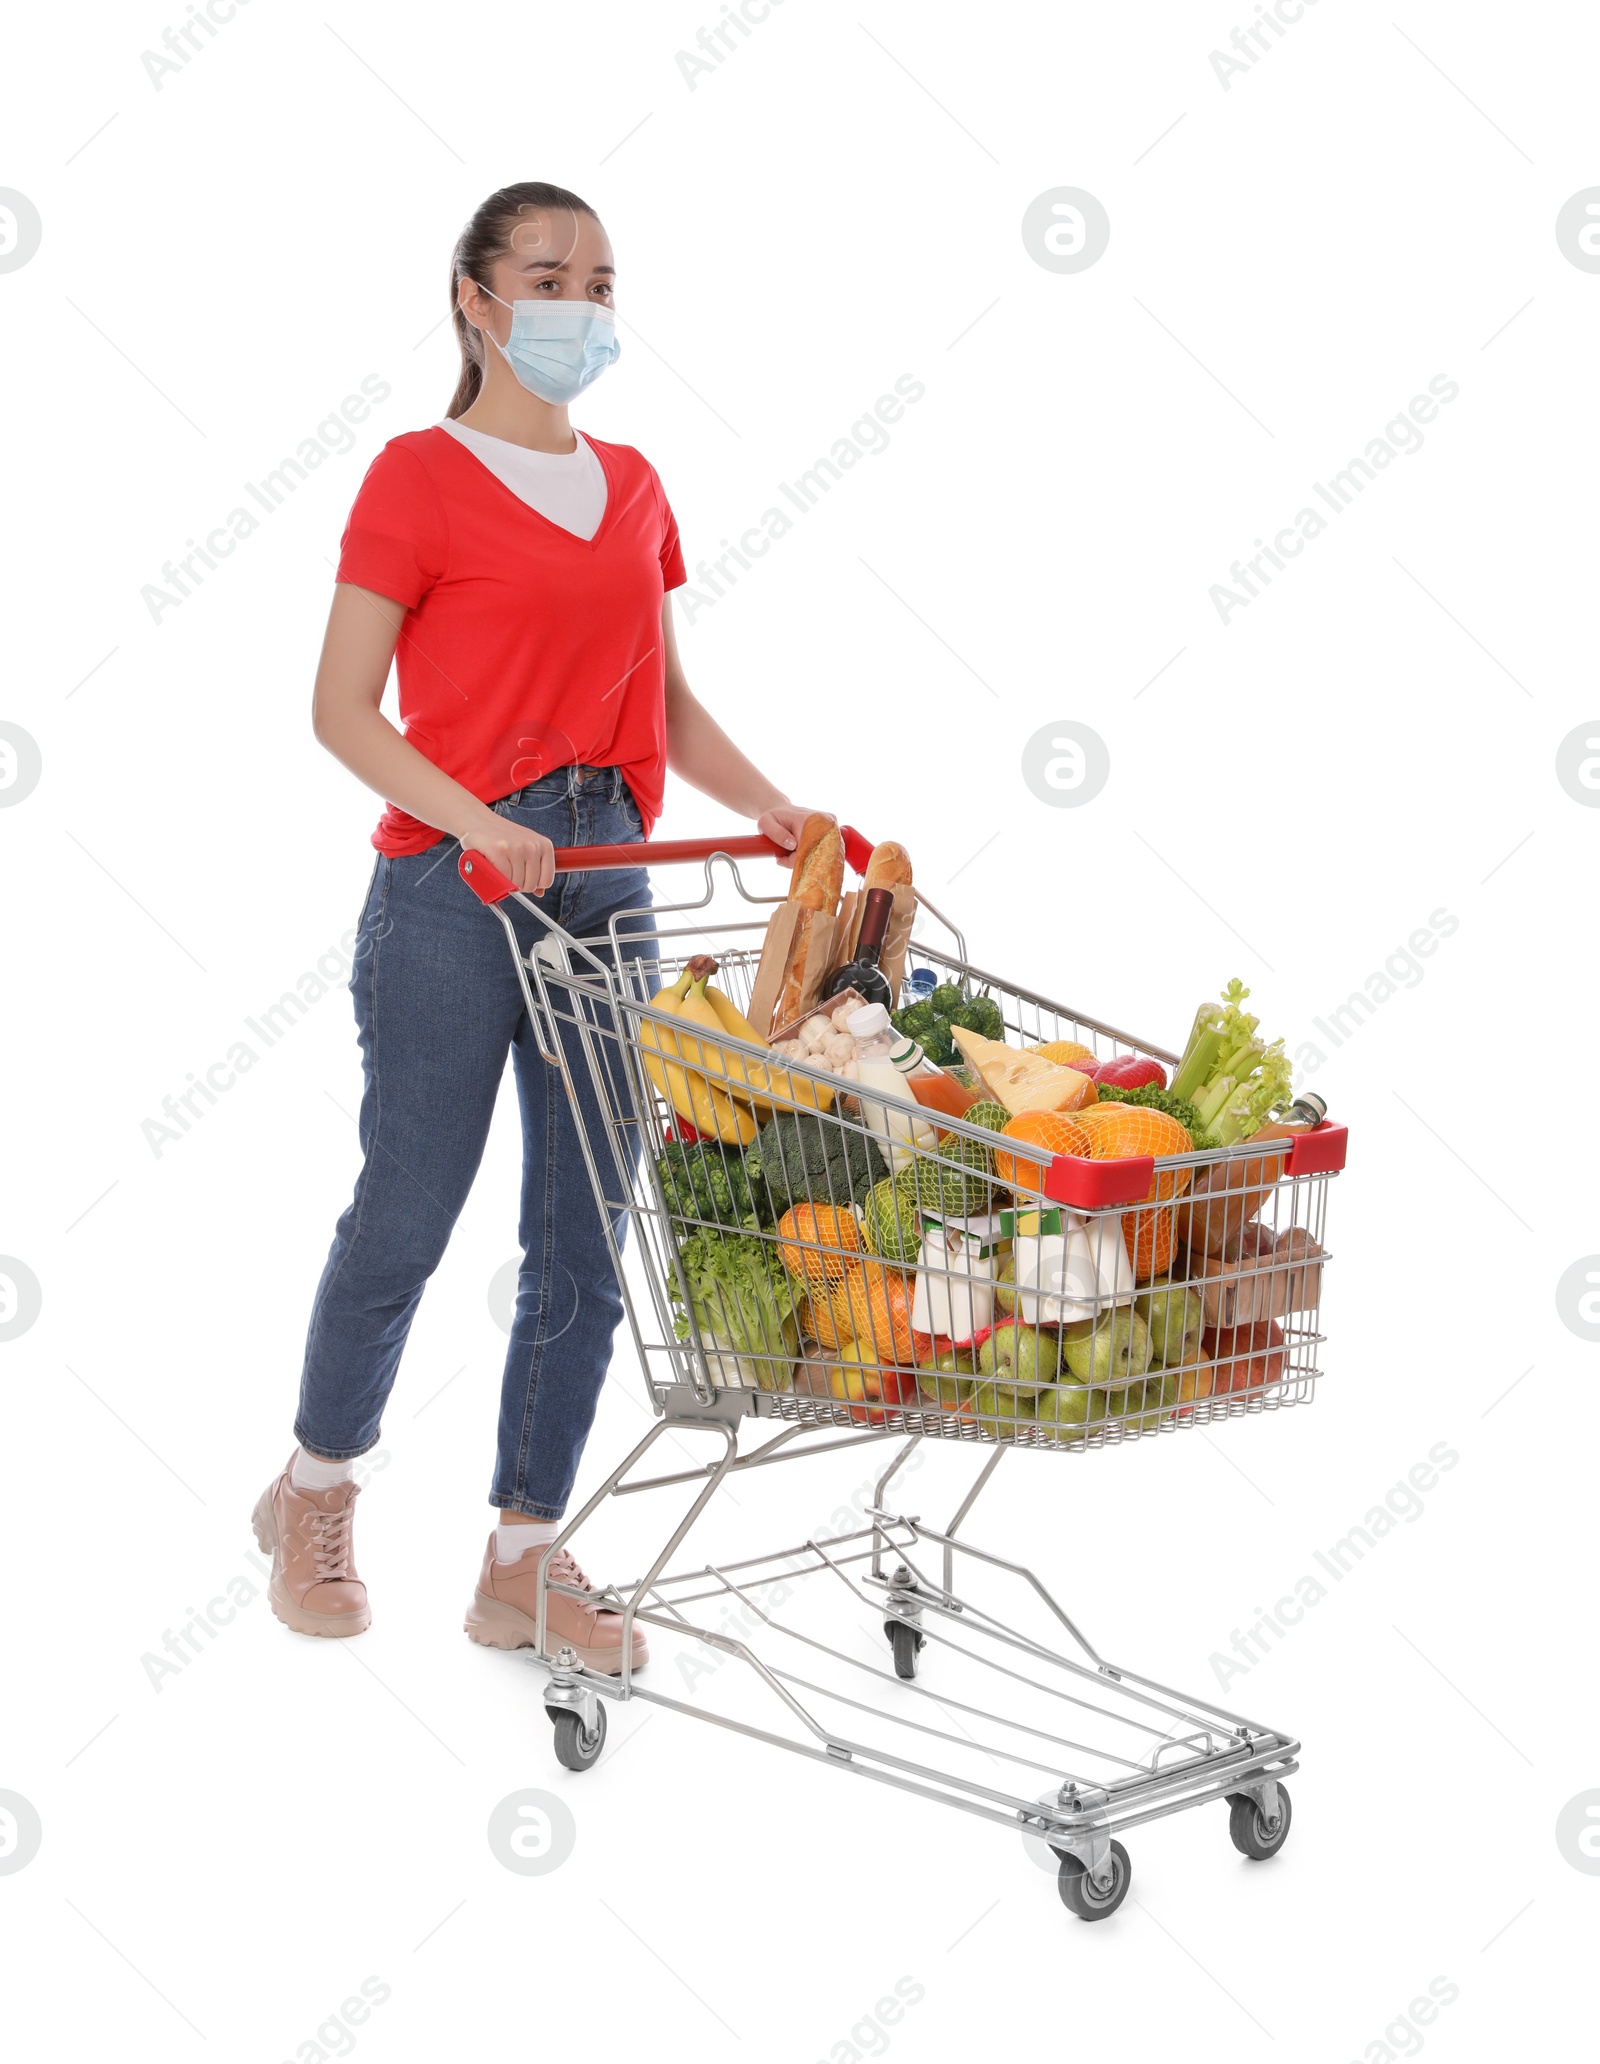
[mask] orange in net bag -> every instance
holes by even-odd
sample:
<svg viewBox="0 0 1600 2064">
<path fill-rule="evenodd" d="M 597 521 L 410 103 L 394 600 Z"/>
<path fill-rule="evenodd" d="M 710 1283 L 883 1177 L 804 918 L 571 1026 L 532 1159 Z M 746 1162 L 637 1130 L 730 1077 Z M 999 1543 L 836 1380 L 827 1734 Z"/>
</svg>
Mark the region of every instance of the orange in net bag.
<svg viewBox="0 0 1600 2064">
<path fill-rule="evenodd" d="M 851 1330 L 864 1360 L 910 1367 L 914 1361 L 911 1315 L 912 1291 L 905 1272 L 878 1261 L 869 1261 L 850 1267 L 844 1287 Z M 833 1300 L 834 1313 L 842 1319 L 837 1291 Z"/>
<path fill-rule="evenodd" d="M 1075 1121 L 1090 1138 L 1092 1159 L 1108 1160 L 1150 1155 L 1158 1159 L 1192 1151 L 1192 1139 L 1183 1125 L 1163 1111 L 1108 1101 L 1075 1115 Z M 1175 1198 L 1190 1186 L 1193 1170 L 1158 1170 L 1146 1202 Z"/>
<path fill-rule="evenodd" d="M 784 1214 L 777 1227 L 783 1264 L 791 1276 L 826 1294 L 828 1287 L 840 1283 L 846 1274 L 847 1257 L 858 1253 L 862 1245 L 854 1213 L 841 1207 L 801 1202 Z"/>
<path fill-rule="evenodd" d="M 1075 1067 L 1081 1062 L 1093 1063 L 1097 1059 L 1093 1049 L 1079 1042 L 1068 1040 L 1059 1040 L 1041 1043 L 1027 1050 L 1056 1065 Z"/>
<path fill-rule="evenodd" d="M 1060 1113 L 1038 1111 L 1025 1112 L 1007 1121 L 992 1150 L 997 1182 L 1021 1195 L 1042 1195 L 1042 1172 L 1031 1162 L 1005 1150 L 1000 1143 L 1008 1138 L 1036 1147 L 1048 1154 L 1065 1154 L 1091 1159 L 1094 1150 L 1089 1132 L 1081 1125 L 1082 1112 L 1070 1117 Z"/>
</svg>

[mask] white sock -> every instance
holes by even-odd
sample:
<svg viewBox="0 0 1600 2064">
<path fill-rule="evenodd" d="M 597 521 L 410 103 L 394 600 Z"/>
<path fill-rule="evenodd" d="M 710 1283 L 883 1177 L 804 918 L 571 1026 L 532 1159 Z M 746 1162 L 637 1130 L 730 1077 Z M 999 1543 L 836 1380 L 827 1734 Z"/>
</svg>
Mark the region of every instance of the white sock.
<svg viewBox="0 0 1600 2064">
<path fill-rule="evenodd" d="M 496 1540 L 495 1557 L 500 1562 L 513 1562 L 533 1548 L 546 1546 L 555 1539 L 562 1526 L 562 1521 L 524 1521 L 498 1524 L 495 1529 Z"/>
<path fill-rule="evenodd" d="M 294 1488 L 304 1491 L 324 1491 L 351 1479 L 354 1473 L 354 1460 L 332 1461 L 309 1455 L 302 1449 L 297 1448 L 291 1469 L 291 1483 Z"/>
</svg>

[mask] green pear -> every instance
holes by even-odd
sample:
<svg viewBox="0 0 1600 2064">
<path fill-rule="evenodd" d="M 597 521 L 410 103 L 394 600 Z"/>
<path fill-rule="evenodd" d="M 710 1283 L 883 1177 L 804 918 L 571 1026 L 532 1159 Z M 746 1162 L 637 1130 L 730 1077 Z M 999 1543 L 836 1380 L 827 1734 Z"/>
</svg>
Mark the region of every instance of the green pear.
<svg viewBox="0 0 1600 2064">
<path fill-rule="evenodd" d="M 1016 1311 L 1017 1297 L 1015 1285 L 1015 1256 L 1007 1256 L 1003 1266 L 996 1276 L 994 1286 L 994 1300 L 997 1311 L 1010 1316 Z"/>
<path fill-rule="evenodd" d="M 1170 1366 L 1193 1364 L 1199 1356 L 1201 1336 L 1204 1326 L 1204 1308 L 1199 1293 L 1181 1284 L 1171 1284 L 1166 1277 L 1159 1278 L 1135 1298 L 1134 1310 L 1147 1326 L 1154 1362 Z"/>
<path fill-rule="evenodd" d="M 1115 1411 L 1135 1429 L 1153 1431 L 1159 1426 L 1164 1416 L 1178 1404 L 1180 1391 L 1180 1379 L 1176 1372 L 1159 1371 L 1143 1381 L 1130 1383 L 1123 1392 L 1112 1392 L 1113 1399 L 1120 1397 L 1123 1403 Z"/>
<path fill-rule="evenodd" d="M 1062 1383 L 1040 1392 L 1036 1407 L 1036 1421 L 1043 1426 L 1070 1429 L 1073 1437 L 1080 1437 L 1085 1428 L 1102 1420 L 1106 1414 L 1106 1391 L 1078 1384 Z"/>
<path fill-rule="evenodd" d="M 1141 1424 L 1149 1429 L 1157 1425 L 1178 1405 L 1182 1381 L 1175 1371 L 1161 1371 L 1152 1374 L 1145 1380 Z"/>
<path fill-rule="evenodd" d="M 1002 1432 L 1014 1430 L 1020 1423 L 1031 1423 L 1034 1417 L 1033 1395 L 988 1384 L 978 1387 L 974 1400 L 974 1410 L 979 1420 Z"/>
<path fill-rule="evenodd" d="M 924 1399 L 946 1410 L 954 1410 L 971 1400 L 976 1390 L 977 1355 L 969 1349 L 948 1349 L 936 1357 L 931 1370 L 919 1371 L 919 1389 Z"/>
<path fill-rule="evenodd" d="M 997 1325 L 978 1348 L 978 1372 L 998 1388 L 1003 1404 L 1021 1400 L 1032 1414 L 1032 1401 L 1041 1388 L 1054 1383 L 1059 1370 L 1060 1335 L 1052 1328 L 1039 1328 L 1016 1321 Z"/>
<path fill-rule="evenodd" d="M 1120 1305 L 1097 1314 L 1095 1318 L 1067 1326 L 1063 1338 L 1064 1360 L 1070 1373 L 1079 1383 L 1122 1384 L 1142 1375 L 1151 1362 L 1151 1342 L 1144 1322 L 1132 1308 Z"/>
</svg>

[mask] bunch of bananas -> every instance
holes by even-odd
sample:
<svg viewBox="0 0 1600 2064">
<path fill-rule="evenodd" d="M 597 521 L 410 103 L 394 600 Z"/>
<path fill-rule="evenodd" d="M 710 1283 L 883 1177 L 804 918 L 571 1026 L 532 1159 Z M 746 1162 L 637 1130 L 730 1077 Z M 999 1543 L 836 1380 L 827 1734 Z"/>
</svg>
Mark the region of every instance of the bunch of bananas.
<svg viewBox="0 0 1600 2064">
<path fill-rule="evenodd" d="M 650 1008 L 674 1022 L 660 1025 L 650 1018 L 640 1019 L 639 1039 L 649 1077 L 677 1114 L 704 1136 L 746 1147 L 775 1107 L 828 1111 L 834 1098 L 831 1088 L 723 1047 L 725 1036 L 764 1050 L 767 1044 L 727 995 L 709 982 L 718 964 L 708 956 L 694 956 L 674 982 L 658 991 Z"/>
</svg>

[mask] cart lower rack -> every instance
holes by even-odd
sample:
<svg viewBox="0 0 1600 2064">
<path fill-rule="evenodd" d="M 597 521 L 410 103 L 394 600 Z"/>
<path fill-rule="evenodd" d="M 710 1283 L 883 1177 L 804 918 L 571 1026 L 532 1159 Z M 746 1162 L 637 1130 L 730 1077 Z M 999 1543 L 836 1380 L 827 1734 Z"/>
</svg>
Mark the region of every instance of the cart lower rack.
<svg viewBox="0 0 1600 2064">
<path fill-rule="evenodd" d="M 608 1701 L 641 1699 L 1019 1831 L 1080 1919 L 1105 1919 L 1128 1893 L 1126 1829 L 1215 1799 L 1228 1801 L 1233 1844 L 1254 1861 L 1272 1857 L 1288 1837 L 1296 1739 L 1105 1659 L 1034 1572 L 974 1543 L 962 1529 L 1009 1448 L 1078 1454 L 1311 1401 L 1317 1380 L 1328 1183 L 1344 1163 L 1344 1129 L 1327 1125 L 1270 1146 L 1173 1152 L 1160 1135 L 1094 1159 L 1069 1134 L 1022 1140 L 775 1056 L 736 1029 L 695 1040 L 676 1011 L 689 958 L 713 954 L 728 1026 L 742 1027 L 770 903 L 746 889 L 736 861 L 778 851 L 763 838 L 558 851 L 557 870 L 703 861 L 706 892 L 697 902 L 619 913 L 603 940 L 572 938 L 475 853 L 461 856 L 461 876 L 503 923 L 540 1048 L 569 1090 L 586 1070 L 598 1093 L 605 1138 L 580 1136 L 656 1422 L 556 1537 L 561 1547 L 613 1496 L 678 1491 L 682 1515 L 644 1574 L 586 1597 L 623 1616 L 620 1675 L 601 1674 L 545 1640 L 547 1581 L 541 1574 L 535 1645 L 560 1762 L 584 1771 L 602 1755 Z M 731 1561 L 668 1567 L 711 1500 L 735 1474 L 893 1440 L 859 1525 Z M 1013 1045 L 1076 1041 L 1095 1055 L 1173 1056 L 973 966 L 961 933 L 920 897 L 913 955 L 970 995 L 985 995 Z M 921 1443 L 955 1440 L 973 1449 L 974 1482 L 942 1528 L 907 1510 L 894 1487 Z M 679 1699 L 631 1668 L 634 1624 L 679 1645 L 681 1688 L 709 1696 Z M 716 1131 L 683 1142 L 684 1064 L 715 1091 Z M 649 1474 L 666 1435 L 712 1451 L 686 1468 Z M 710 917 L 718 861 L 729 870 L 739 915 Z M 768 1286 L 754 1306 L 731 1285 L 728 1256 Z M 958 1314 L 956 1339 L 917 1330 L 913 1317 Z M 846 854 L 859 874 L 871 847 L 847 829 Z"/>
</svg>

